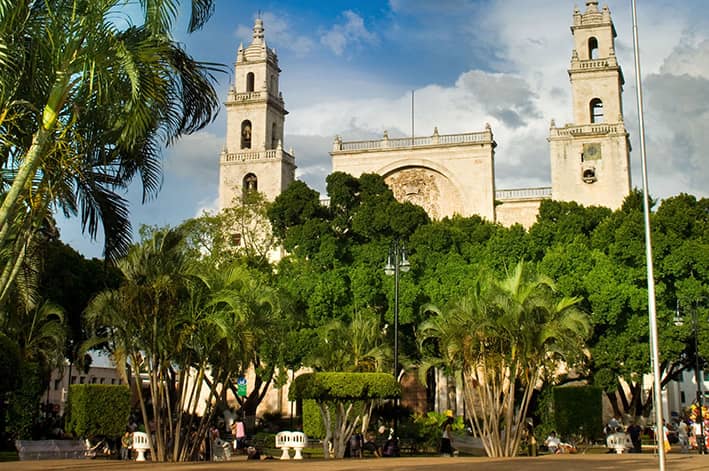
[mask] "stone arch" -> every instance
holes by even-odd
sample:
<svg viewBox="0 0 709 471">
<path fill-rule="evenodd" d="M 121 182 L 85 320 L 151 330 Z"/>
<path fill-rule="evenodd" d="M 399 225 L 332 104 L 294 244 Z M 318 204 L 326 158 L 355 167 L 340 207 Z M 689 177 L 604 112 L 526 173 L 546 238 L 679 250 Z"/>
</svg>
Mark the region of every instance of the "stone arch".
<svg viewBox="0 0 709 471">
<path fill-rule="evenodd" d="M 455 177 L 444 167 L 433 162 L 422 159 L 402 159 L 383 166 L 377 173 L 381 174 L 392 190 L 397 200 L 410 202 L 424 208 L 432 219 L 438 219 L 455 214 L 464 214 L 464 204 L 460 190 L 461 186 Z"/>
</svg>

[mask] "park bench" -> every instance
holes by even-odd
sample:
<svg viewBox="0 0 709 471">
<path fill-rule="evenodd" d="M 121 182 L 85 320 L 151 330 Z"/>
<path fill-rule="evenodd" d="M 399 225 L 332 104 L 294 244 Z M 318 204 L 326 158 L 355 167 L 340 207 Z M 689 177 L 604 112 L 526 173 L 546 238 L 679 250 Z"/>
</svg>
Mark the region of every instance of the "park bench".
<svg viewBox="0 0 709 471">
<path fill-rule="evenodd" d="M 277 434 L 275 438 L 275 446 L 283 451 L 282 452 L 280 460 L 289 460 L 290 458 L 289 450 L 292 448 L 294 452 L 293 460 L 303 460 L 302 451 L 308 443 L 307 436 L 302 432 L 298 432 L 282 431 Z"/>
<path fill-rule="evenodd" d="M 16 440 L 15 444 L 20 460 L 70 459 L 78 459 L 86 457 L 86 448 L 84 443 L 80 440 Z"/>
<path fill-rule="evenodd" d="M 133 440 L 132 449 L 138 453 L 136 461 L 146 461 L 145 452 L 149 451 L 150 449 L 147 433 L 143 432 L 139 432 L 135 431 L 137 432 L 133 432 Z"/>
</svg>

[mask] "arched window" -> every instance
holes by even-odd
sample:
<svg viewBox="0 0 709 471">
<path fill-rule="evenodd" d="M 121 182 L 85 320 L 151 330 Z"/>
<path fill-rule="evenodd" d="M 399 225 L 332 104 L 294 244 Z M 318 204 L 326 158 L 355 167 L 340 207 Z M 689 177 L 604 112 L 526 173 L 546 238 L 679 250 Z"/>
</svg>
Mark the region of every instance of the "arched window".
<svg viewBox="0 0 709 471">
<path fill-rule="evenodd" d="M 597 39 L 594 37 L 590 37 L 588 41 L 588 45 L 589 59 L 590 59 L 594 60 L 598 58 L 599 54 L 598 43 Z"/>
<path fill-rule="evenodd" d="M 271 149 L 276 149 L 278 141 L 276 133 L 276 122 L 272 123 L 271 134 Z"/>
<path fill-rule="evenodd" d="M 241 125 L 241 149 L 251 149 L 252 126 L 250 120 L 244 120 Z"/>
<path fill-rule="evenodd" d="M 253 92 L 254 90 L 254 74 L 253 72 L 249 72 L 246 77 L 246 91 L 249 92 Z"/>
<path fill-rule="evenodd" d="M 595 97 L 590 103 L 590 119 L 591 123 L 601 123 L 604 121 L 603 108 L 603 104 L 601 100 Z"/>
<path fill-rule="evenodd" d="M 255 174 L 249 173 L 244 177 L 242 187 L 244 199 L 249 192 L 254 192 L 258 191 L 258 180 Z"/>
</svg>

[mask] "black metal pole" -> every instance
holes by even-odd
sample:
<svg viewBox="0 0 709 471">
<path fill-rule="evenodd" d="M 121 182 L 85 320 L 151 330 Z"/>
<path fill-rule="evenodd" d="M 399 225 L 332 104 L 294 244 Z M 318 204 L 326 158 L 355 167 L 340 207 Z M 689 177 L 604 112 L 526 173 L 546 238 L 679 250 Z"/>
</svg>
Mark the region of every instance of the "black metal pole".
<svg viewBox="0 0 709 471">
<path fill-rule="evenodd" d="M 699 454 L 706 454 L 706 447 L 703 412 L 703 393 L 702 388 L 703 378 L 700 378 L 700 362 L 698 346 L 698 330 L 696 304 L 693 313 L 693 322 L 695 357 L 695 378 L 697 390 L 696 397 L 698 408 L 697 419 L 700 425 L 700 433 L 699 437 L 696 437 Z"/>
<path fill-rule="evenodd" d="M 395 381 L 398 381 L 399 349 L 398 339 L 399 321 L 399 284 L 400 262 L 400 253 L 399 242 L 397 238 L 394 247 L 395 284 L 394 309 L 394 377 Z M 394 413 L 394 431 L 393 436 L 394 440 L 397 440 L 398 426 L 398 397 L 393 404 L 395 404 Z"/>
<path fill-rule="evenodd" d="M 398 324 L 399 290 L 399 270 L 400 268 L 398 240 L 396 240 L 394 248 L 394 270 L 395 268 L 394 276 L 395 280 L 394 307 L 394 366 L 393 370 L 395 379 L 397 379 L 398 373 Z"/>
</svg>

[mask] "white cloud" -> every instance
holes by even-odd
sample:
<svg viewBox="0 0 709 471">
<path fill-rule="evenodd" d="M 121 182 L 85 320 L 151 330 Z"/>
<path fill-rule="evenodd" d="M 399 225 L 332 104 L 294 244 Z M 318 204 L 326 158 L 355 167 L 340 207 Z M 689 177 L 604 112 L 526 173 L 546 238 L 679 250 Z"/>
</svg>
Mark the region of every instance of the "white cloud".
<svg viewBox="0 0 709 471">
<path fill-rule="evenodd" d="M 321 43 L 332 50 L 337 56 L 342 55 L 346 48 L 366 44 L 372 44 L 378 41 L 377 35 L 366 28 L 363 18 L 356 13 L 350 10 L 345 10 L 342 15 L 346 22 L 334 24 L 331 29 L 325 32 L 320 39 Z"/>
<path fill-rule="evenodd" d="M 170 174 L 180 177 L 190 177 L 197 185 L 213 185 L 218 179 L 219 154 L 224 142 L 224 138 L 206 131 L 201 131 L 193 134 L 184 136 L 172 147 L 166 150 L 165 165 L 166 178 Z"/>
</svg>

